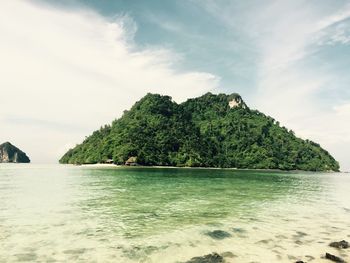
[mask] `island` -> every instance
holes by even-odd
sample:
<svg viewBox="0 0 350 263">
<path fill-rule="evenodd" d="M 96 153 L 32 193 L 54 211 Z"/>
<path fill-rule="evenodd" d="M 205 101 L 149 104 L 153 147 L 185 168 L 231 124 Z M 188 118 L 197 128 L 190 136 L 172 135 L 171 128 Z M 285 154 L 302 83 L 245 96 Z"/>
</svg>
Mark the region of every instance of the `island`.
<svg viewBox="0 0 350 263">
<path fill-rule="evenodd" d="M 0 163 L 30 163 L 30 161 L 29 157 L 25 153 L 15 146 L 13 145 L 9 142 L 6 142 L 0 145 Z"/>
<path fill-rule="evenodd" d="M 296 137 L 293 131 L 281 126 L 278 121 L 256 110 L 250 109 L 239 94 L 217 94 L 207 93 L 202 96 L 188 100 L 179 104 L 173 101 L 171 97 L 149 93 L 134 104 L 130 110 L 124 112 L 121 118 L 115 120 L 109 125 L 104 125 L 62 156 L 59 162 L 66 164 L 81 164 L 112 163 L 122 165 L 167 166 L 184 167 L 205 167 L 251 169 L 269 169 L 292 170 L 321 171 L 339 171 L 339 164 L 330 154 L 317 143 Z"/>
</svg>

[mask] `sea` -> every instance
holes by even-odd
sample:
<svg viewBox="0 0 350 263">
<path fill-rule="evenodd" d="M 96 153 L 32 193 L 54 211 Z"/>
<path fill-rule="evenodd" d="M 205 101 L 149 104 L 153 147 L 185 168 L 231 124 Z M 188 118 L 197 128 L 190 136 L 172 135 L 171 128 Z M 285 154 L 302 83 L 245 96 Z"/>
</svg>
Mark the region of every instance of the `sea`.
<svg viewBox="0 0 350 263">
<path fill-rule="evenodd" d="M 339 249 L 328 246 L 331 242 L 343 240 L 350 241 L 350 174 L 340 173 L 291 172 L 221 169 L 125 167 L 22 164 L 0 164 L 0 262 L 145 262 L 187 262 L 194 258 L 216 253 L 224 258 L 224 262 L 295 262 L 299 260 L 306 262 L 331 262 L 324 258 L 328 252 L 350 262 L 350 249 Z"/>
</svg>

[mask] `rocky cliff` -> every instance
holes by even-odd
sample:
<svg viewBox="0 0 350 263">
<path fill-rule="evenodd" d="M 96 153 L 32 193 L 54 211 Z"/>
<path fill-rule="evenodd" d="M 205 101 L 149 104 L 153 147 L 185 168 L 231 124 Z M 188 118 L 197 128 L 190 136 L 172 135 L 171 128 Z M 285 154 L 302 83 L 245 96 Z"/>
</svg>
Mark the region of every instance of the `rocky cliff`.
<svg viewBox="0 0 350 263">
<path fill-rule="evenodd" d="M 30 161 L 29 157 L 22 151 L 15 146 L 8 142 L 6 142 L 0 145 L 0 163 L 29 163 Z"/>
</svg>

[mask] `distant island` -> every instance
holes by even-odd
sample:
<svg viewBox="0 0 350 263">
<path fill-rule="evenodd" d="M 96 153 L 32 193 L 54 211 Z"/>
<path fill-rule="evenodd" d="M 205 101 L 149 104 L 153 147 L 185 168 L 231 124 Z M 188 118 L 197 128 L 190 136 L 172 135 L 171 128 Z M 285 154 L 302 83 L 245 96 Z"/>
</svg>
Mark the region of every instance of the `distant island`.
<svg viewBox="0 0 350 263">
<path fill-rule="evenodd" d="M 29 157 L 25 153 L 9 142 L 6 142 L 0 145 L 0 163 L 29 163 L 30 161 Z"/>
<path fill-rule="evenodd" d="M 171 97 L 154 94 L 148 94 L 139 101 L 135 103 L 129 111 L 125 111 L 121 118 L 113 121 L 111 125 L 105 125 L 86 138 L 82 143 L 71 149 L 60 159 L 60 163 L 79 164 L 108 163 L 134 165 L 159 166 L 233 168 L 248 169 L 272 169 L 318 171 L 339 171 L 339 164 L 327 151 L 314 142 L 296 137 L 293 131 L 281 126 L 279 122 L 270 117 L 248 107 L 239 94 L 220 94 L 216 95 L 208 93 L 200 97 L 188 100 L 180 104 L 173 101 Z"/>
</svg>

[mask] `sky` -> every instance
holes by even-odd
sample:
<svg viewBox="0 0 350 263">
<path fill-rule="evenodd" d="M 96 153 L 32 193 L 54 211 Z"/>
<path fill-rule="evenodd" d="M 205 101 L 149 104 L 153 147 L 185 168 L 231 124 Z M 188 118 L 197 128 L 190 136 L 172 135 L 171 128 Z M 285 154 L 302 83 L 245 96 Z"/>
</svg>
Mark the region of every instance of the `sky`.
<svg viewBox="0 0 350 263">
<path fill-rule="evenodd" d="M 294 130 L 297 136 L 315 141 L 330 152 L 340 163 L 342 170 L 350 170 L 350 0 L 292 0 L 288 1 L 230 0 L 127 1 L 89 0 L 12 0 L 0 2 L 0 142 L 10 141 L 27 153 L 34 163 L 56 163 L 66 150 L 81 142 L 93 131 L 117 118 L 148 92 L 170 95 L 178 102 L 210 92 L 215 93 L 239 93 L 251 109 L 257 109 L 271 116 L 288 128 Z"/>
</svg>

